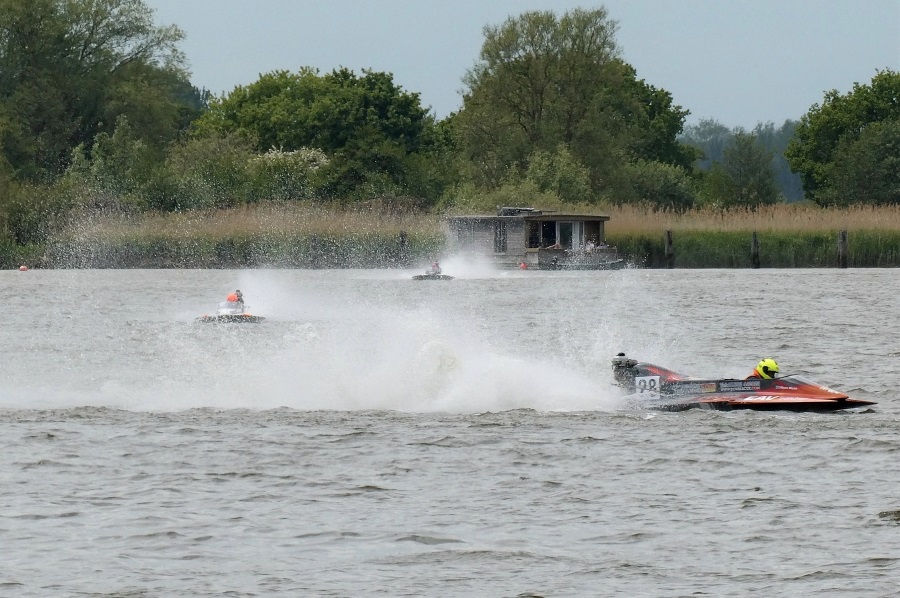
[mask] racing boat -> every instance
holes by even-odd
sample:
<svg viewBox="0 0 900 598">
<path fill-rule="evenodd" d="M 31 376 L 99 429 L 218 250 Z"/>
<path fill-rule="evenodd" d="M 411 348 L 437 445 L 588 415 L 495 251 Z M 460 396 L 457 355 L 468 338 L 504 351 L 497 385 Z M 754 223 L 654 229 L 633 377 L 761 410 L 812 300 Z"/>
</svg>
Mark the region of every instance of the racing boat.
<svg viewBox="0 0 900 598">
<path fill-rule="evenodd" d="M 615 382 L 629 394 L 638 396 L 648 408 L 667 411 L 679 411 L 694 408 L 725 410 L 739 409 L 803 411 L 832 411 L 874 405 L 875 402 L 851 398 L 847 395 L 834 390 L 800 375 L 788 375 L 771 379 L 702 379 L 690 377 L 662 367 L 628 358 L 623 352 L 611 360 Z"/>
<path fill-rule="evenodd" d="M 412 276 L 413 280 L 451 280 L 455 277 L 451 276 L 442 274 L 430 273 L 425 274 L 417 275 Z"/>
<path fill-rule="evenodd" d="M 245 308 L 244 304 L 237 302 L 226 301 L 218 304 L 216 314 L 212 315 L 204 315 L 198 318 L 198 321 L 212 323 L 258 323 L 264 320 L 264 317 L 258 316 L 245 312 Z"/>
</svg>

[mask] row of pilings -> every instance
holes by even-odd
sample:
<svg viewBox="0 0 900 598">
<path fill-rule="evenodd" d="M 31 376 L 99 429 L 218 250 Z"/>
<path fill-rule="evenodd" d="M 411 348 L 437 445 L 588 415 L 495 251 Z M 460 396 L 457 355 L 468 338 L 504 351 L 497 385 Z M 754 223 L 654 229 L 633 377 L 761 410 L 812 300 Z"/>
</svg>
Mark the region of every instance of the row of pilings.
<svg viewBox="0 0 900 598">
<path fill-rule="evenodd" d="M 848 230 L 842 230 L 838 232 L 836 244 L 836 259 L 838 268 L 848 268 L 849 256 Z M 675 268 L 676 259 L 675 238 L 672 230 L 666 230 L 664 240 L 664 255 L 665 267 L 670 269 Z M 750 262 L 750 268 L 757 269 L 761 267 L 759 235 L 755 231 L 751 233 L 749 252 Z"/>
</svg>

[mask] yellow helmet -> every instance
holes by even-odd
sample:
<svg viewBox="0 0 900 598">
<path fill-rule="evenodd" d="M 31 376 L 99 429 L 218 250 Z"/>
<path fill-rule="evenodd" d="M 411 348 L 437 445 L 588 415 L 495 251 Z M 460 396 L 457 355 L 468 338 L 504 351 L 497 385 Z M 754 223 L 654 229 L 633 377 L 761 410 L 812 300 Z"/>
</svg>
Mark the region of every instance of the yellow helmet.
<svg viewBox="0 0 900 598">
<path fill-rule="evenodd" d="M 779 371 L 779 367 L 775 360 L 770 358 L 765 358 L 759 362 L 756 368 L 756 372 L 764 379 L 772 379 Z"/>
</svg>

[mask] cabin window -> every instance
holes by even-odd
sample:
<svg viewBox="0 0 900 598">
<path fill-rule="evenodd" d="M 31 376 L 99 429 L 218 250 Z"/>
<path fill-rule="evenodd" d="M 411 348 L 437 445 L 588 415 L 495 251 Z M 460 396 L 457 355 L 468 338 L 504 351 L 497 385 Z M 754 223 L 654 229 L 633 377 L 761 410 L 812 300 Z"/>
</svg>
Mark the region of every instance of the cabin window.
<svg viewBox="0 0 900 598">
<path fill-rule="evenodd" d="M 600 222 L 584 222 L 584 242 L 592 241 L 596 244 L 604 240 L 600 230 Z"/>
<path fill-rule="evenodd" d="M 558 222 L 558 242 L 564 249 L 572 249 L 573 235 L 573 229 L 574 227 L 572 222 Z"/>
<path fill-rule="evenodd" d="M 499 221 L 494 223 L 494 253 L 505 253 L 507 250 L 507 222 Z"/>
<path fill-rule="evenodd" d="M 526 222 L 527 232 L 527 248 L 537 248 L 541 246 L 541 232 L 539 223 L 535 222 Z"/>
<path fill-rule="evenodd" d="M 549 222 L 541 222 L 541 244 L 546 247 L 555 244 L 557 239 L 556 228 L 556 223 L 551 221 Z"/>
</svg>

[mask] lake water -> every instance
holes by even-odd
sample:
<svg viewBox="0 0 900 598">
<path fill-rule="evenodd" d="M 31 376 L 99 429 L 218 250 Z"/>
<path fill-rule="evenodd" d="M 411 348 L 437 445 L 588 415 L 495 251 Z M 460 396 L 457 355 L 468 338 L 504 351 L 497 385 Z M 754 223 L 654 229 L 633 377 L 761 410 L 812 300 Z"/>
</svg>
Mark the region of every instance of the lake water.
<svg viewBox="0 0 900 598">
<path fill-rule="evenodd" d="M 5 302 L 0 375 L 0 596 L 93 596 L 97 597 L 242 596 L 894 596 L 900 593 L 900 274 L 895 270 L 697 270 L 590 272 L 501 271 L 453 258 L 442 264 L 454 281 L 411 281 L 412 271 L 160 270 L 0 272 Z M 711 412 L 657 413 L 638 409 L 611 386 L 610 358 L 618 351 L 696 376 L 743 377 L 764 357 L 776 357 L 783 373 L 799 373 L 860 398 L 879 401 L 872 409 L 830 414 Z M 239 287 L 253 313 L 267 317 L 263 324 L 211 325 L 194 321 Z"/>
</svg>

